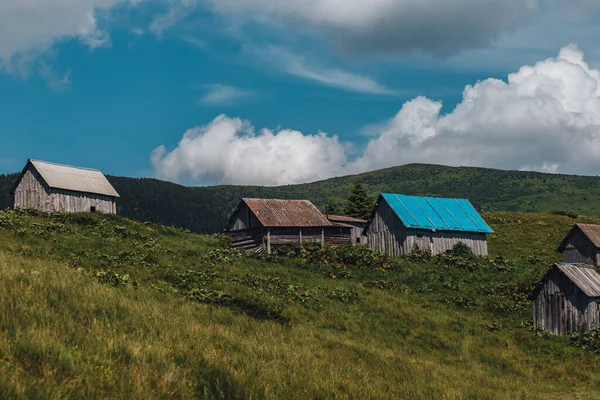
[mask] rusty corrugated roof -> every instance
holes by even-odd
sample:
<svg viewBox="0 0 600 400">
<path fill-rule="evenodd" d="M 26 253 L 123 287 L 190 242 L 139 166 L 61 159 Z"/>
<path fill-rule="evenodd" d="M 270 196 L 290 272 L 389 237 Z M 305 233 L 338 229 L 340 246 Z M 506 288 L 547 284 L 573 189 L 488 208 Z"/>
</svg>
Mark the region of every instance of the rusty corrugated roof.
<svg viewBox="0 0 600 400">
<path fill-rule="evenodd" d="M 264 227 L 323 227 L 332 225 L 320 211 L 308 200 L 290 200 L 268 199 L 244 198 L 242 200 L 249 208 L 261 223 Z"/>
<path fill-rule="evenodd" d="M 600 297 L 600 275 L 592 266 L 580 264 L 556 264 L 555 266 L 562 272 L 581 290 L 589 297 Z"/>
<path fill-rule="evenodd" d="M 50 188 L 59 189 L 96 194 L 114 197 L 119 197 L 119 195 L 101 171 L 93 169 L 82 168 L 69 166 L 30 159 L 29 161 L 35 168 L 46 182 Z"/>
<path fill-rule="evenodd" d="M 328 215 L 327 218 L 331 221 L 340 222 L 345 223 L 343 222 L 361 223 L 366 224 L 367 220 L 352 217 L 335 215 Z"/>
</svg>

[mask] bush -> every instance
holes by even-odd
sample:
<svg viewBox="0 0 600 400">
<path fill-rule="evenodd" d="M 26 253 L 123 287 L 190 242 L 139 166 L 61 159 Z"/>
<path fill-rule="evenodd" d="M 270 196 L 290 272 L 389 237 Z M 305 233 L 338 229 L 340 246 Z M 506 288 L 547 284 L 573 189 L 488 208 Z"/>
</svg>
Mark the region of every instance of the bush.
<svg viewBox="0 0 600 400">
<path fill-rule="evenodd" d="M 570 211 L 560 210 L 556 210 L 558 211 L 552 211 L 551 214 L 557 215 L 566 216 L 573 219 L 577 219 L 578 218 L 578 214 L 574 212 Z"/>
<path fill-rule="evenodd" d="M 460 243 L 455 244 L 452 249 L 452 254 L 457 257 L 461 257 L 466 259 L 470 259 L 474 257 L 474 254 L 471 248 L 465 244 L 461 242 L 458 242 Z"/>
<path fill-rule="evenodd" d="M 578 347 L 582 348 L 589 352 L 593 354 L 600 354 L 600 329 L 589 330 L 591 331 L 577 332 L 571 335 L 571 343 Z"/>
</svg>

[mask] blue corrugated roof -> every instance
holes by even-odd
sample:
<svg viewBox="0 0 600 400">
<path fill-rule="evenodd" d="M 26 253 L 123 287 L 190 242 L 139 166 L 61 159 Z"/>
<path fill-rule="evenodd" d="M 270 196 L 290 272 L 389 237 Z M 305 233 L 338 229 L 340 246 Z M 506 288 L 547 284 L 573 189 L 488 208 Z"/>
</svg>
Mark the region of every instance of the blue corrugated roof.
<svg viewBox="0 0 600 400">
<path fill-rule="evenodd" d="M 441 198 L 410 196 L 397 194 L 382 193 L 381 195 L 402 221 L 406 227 L 414 229 L 421 229 L 433 231 L 455 231 L 464 232 L 495 233 L 481 217 L 468 200 L 464 199 Z"/>
</svg>

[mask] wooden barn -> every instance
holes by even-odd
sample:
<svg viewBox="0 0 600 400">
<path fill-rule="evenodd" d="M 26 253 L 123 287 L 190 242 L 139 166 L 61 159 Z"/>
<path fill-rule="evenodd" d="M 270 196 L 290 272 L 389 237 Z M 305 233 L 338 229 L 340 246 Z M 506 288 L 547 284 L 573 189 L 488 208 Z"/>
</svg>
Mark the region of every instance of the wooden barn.
<svg viewBox="0 0 600 400">
<path fill-rule="evenodd" d="M 582 263 L 600 265 L 600 225 L 584 224 L 576 224 L 569 232 L 560 245 L 557 251 L 562 253 L 563 262 L 568 263 Z"/>
<path fill-rule="evenodd" d="M 41 161 L 29 159 L 14 185 L 11 192 L 14 208 L 24 208 L 35 209 L 46 212 L 95 212 L 109 214 L 116 214 L 116 200 L 119 195 L 103 174 L 98 170 L 68 166 Z"/>
<path fill-rule="evenodd" d="M 243 198 L 228 221 L 228 231 L 233 247 L 251 250 L 259 252 L 265 251 L 269 253 L 277 247 L 288 245 L 300 245 L 310 243 L 337 245 L 351 245 L 351 227 L 334 226 L 309 200 L 287 200 Z"/>
<path fill-rule="evenodd" d="M 531 295 L 534 327 L 546 330 L 554 334 L 559 335 L 588 330 L 600 327 L 600 276 L 591 265 L 562 263 L 554 265 L 543 278 Z"/>
<path fill-rule="evenodd" d="M 352 217 L 335 215 L 327 215 L 327 219 L 335 226 L 343 226 L 351 228 L 351 240 L 353 245 L 357 245 L 366 244 L 366 238 L 363 234 L 364 228 L 366 227 L 367 221 L 362 219 Z"/>
<path fill-rule="evenodd" d="M 408 254 L 415 248 L 423 250 L 430 250 L 434 255 L 449 251 L 457 244 L 461 242 L 470 247 L 475 255 L 488 256 L 487 235 L 493 233 L 492 229 L 487 225 L 468 200 L 461 199 L 439 198 L 410 196 L 384 193 L 380 195 L 370 219 L 364 231 L 369 248 L 395 256 L 400 256 Z"/>
</svg>

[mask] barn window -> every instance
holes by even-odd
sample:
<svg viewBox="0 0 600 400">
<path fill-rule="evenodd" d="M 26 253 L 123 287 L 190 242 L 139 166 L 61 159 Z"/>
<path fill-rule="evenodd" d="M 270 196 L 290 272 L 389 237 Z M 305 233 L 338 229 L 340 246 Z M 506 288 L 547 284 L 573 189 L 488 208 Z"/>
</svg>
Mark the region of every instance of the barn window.
<svg viewBox="0 0 600 400">
<path fill-rule="evenodd" d="M 96 211 L 96 207 L 95 206 L 91 206 L 90 208 L 90 212 L 93 213 L 97 212 Z"/>
<path fill-rule="evenodd" d="M 359 244 L 360 244 L 360 237 L 357 237 L 356 239 L 356 243 Z"/>
</svg>

